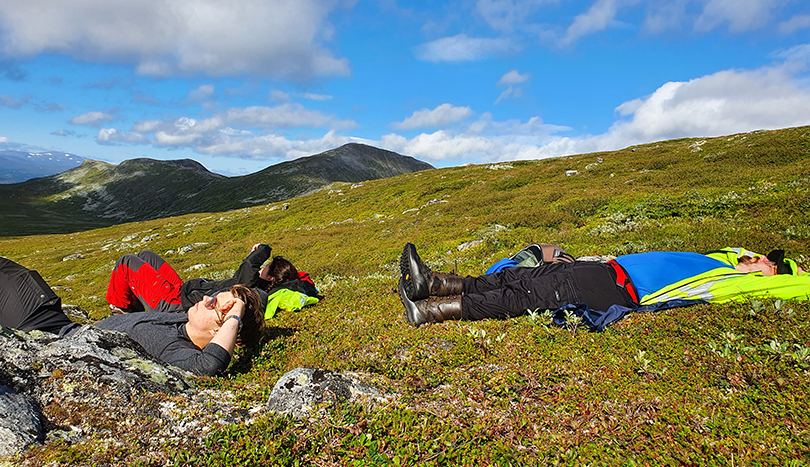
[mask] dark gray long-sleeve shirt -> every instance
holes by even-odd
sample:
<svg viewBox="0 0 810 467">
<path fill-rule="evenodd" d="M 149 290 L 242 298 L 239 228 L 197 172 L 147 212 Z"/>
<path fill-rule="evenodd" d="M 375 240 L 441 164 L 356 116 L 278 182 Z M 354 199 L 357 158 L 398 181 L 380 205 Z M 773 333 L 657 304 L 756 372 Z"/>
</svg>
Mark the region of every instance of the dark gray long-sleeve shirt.
<svg viewBox="0 0 810 467">
<path fill-rule="evenodd" d="M 230 354 L 221 346 L 210 343 L 200 350 L 192 343 L 185 329 L 185 325 L 188 321 L 188 315 L 184 313 L 143 312 L 111 316 L 94 324 L 98 328 L 123 332 L 143 347 L 146 352 L 164 362 L 199 375 L 212 376 L 225 370 L 230 362 Z"/>
</svg>

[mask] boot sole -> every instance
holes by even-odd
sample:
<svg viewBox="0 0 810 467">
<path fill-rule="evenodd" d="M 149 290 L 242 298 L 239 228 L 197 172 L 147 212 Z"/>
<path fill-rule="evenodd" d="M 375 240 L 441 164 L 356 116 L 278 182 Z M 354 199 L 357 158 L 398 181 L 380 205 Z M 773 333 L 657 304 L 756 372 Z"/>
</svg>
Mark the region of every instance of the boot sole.
<svg viewBox="0 0 810 467">
<path fill-rule="evenodd" d="M 429 297 L 428 285 L 424 280 L 416 280 L 422 277 L 418 264 L 421 260 L 416 251 L 416 247 L 410 243 L 406 243 L 403 249 L 400 260 L 400 271 L 406 297 L 412 301 L 424 299 Z"/>
<path fill-rule="evenodd" d="M 398 289 L 399 295 L 404 308 L 404 316 L 407 322 L 413 326 L 418 327 L 426 322 L 417 308 L 415 303 L 408 299 L 405 288 L 406 280 L 400 277 Z"/>
</svg>

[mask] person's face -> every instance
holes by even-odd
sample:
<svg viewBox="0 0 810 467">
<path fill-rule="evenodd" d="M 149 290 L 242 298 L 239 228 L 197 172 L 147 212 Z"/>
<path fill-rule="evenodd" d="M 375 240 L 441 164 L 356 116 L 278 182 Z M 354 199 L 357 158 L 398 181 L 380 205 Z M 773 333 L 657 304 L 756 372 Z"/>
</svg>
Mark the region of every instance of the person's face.
<svg viewBox="0 0 810 467">
<path fill-rule="evenodd" d="M 754 257 L 752 263 L 742 264 L 738 264 L 737 269 L 743 272 L 761 272 L 763 276 L 771 276 L 776 275 L 776 264 L 772 262 L 765 256 Z"/>
<path fill-rule="evenodd" d="M 212 333 L 216 331 L 220 328 L 228 310 L 232 307 L 235 301 L 234 295 L 230 292 L 220 292 L 210 296 L 205 296 L 188 310 L 188 323 L 196 329 L 202 331 Z"/>
</svg>

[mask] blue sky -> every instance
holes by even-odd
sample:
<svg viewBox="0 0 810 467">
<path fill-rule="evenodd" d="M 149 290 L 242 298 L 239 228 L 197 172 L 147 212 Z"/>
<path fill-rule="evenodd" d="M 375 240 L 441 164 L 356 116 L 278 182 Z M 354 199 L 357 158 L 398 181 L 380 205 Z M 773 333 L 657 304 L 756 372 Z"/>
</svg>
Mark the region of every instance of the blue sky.
<svg viewBox="0 0 810 467">
<path fill-rule="evenodd" d="M 410 155 L 440 167 L 486 162 L 540 158 L 614 149 L 671 138 L 712 136 L 810 124 L 810 2 L 803 0 L 467 0 L 440 2 L 389 0 L 174 0 L 0 0 L 0 149 L 57 150 L 114 163 L 137 157 L 164 159 L 194 158 L 213 171 L 228 175 L 247 174 L 277 163 L 321 152 L 349 142 L 360 142 Z"/>
</svg>

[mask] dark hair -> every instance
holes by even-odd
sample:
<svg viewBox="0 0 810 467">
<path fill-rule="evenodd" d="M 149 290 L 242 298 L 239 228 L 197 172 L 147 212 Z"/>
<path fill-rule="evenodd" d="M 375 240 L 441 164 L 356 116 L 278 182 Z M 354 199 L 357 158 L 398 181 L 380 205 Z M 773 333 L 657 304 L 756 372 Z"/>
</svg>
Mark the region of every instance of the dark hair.
<svg viewBox="0 0 810 467">
<path fill-rule="evenodd" d="M 250 288 L 241 284 L 237 284 L 230 287 L 230 292 L 245 303 L 245 307 L 242 318 L 243 326 L 237 336 L 236 345 L 239 347 L 250 347 L 255 345 L 260 341 L 263 334 L 265 326 L 264 317 L 264 310 L 261 306 L 261 301 L 257 292 Z"/>
<path fill-rule="evenodd" d="M 298 271 L 292 263 L 281 256 L 275 256 L 270 263 L 264 267 L 260 273 L 260 278 L 269 282 L 268 289 L 291 280 L 298 279 Z"/>
</svg>

